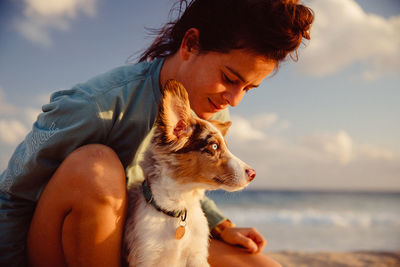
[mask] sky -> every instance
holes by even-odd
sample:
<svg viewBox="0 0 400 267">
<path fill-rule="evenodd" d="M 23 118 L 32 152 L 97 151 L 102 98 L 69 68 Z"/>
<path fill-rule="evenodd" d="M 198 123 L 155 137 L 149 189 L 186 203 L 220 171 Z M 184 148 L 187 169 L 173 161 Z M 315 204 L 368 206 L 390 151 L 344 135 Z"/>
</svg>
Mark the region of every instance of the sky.
<svg viewBox="0 0 400 267">
<path fill-rule="evenodd" d="M 257 176 L 249 188 L 256 189 L 287 190 L 341 190 L 400 191 L 400 0 L 312 0 L 304 2 L 315 11 L 315 20 L 311 32 L 311 41 L 304 44 L 299 50 L 299 62 L 288 60 L 282 63 L 278 73 L 266 79 L 259 88 L 249 92 L 238 106 L 230 109 L 233 124 L 227 136 L 228 145 L 232 152 L 256 169 Z M 41 106 L 49 101 L 50 94 L 58 90 L 67 89 L 96 75 L 131 61 L 152 42 L 146 28 L 158 28 L 168 21 L 170 9 L 174 2 L 170 0 L 137 1 L 85 0 L 60 0 L 56 1 L 38 0 L 2 0 L 0 4 L 0 172 L 6 168 L 8 160 L 16 146 L 23 140 L 41 110 Z"/>
</svg>

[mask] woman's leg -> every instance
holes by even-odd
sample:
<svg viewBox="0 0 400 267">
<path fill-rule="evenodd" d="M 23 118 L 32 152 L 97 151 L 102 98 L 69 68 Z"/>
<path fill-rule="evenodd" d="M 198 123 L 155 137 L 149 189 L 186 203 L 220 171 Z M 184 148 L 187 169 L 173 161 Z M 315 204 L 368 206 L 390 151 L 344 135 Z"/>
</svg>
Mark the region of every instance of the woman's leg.
<svg viewBox="0 0 400 267">
<path fill-rule="evenodd" d="M 282 267 L 279 263 L 261 253 L 255 254 L 250 254 L 238 247 L 229 245 L 221 241 L 215 239 L 211 239 L 209 250 L 209 258 L 208 260 L 211 266 L 212 267 L 227 267 L 225 266 L 234 267 L 244 267 L 248 266 L 259 267 L 263 266 L 268 267 Z"/>
<path fill-rule="evenodd" d="M 52 177 L 41 195 L 36 208 L 29 231 L 27 244 L 30 266 L 120 266 L 121 241 L 126 210 L 126 189 L 124 168 L 113 150 L 103 145 L 88 145 L 80 148 L 71 153 L 60 166 Z"/>
</svg>

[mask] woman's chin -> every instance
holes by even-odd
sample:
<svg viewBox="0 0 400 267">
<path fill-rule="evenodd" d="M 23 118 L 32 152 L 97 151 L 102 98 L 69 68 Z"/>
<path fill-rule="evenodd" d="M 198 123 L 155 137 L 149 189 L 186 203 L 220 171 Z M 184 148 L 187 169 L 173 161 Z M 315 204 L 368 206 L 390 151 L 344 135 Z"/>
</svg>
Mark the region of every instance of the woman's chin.
<svg viewBox="0 0 400 267">
<path fill-rule="evenodd" d="M 200 110 L 193 107 L 192 108 L 192 109 L 196 114 L 199 118 L 206 120 L 210 119 L 215 113 L 216 112 L 208 111 L 203 109 L 202 111 L 200 108 Z"/>
<path fill-rule="evenodd" d="M 199 118 L 206 120 L 210 119 L 215 113 L 211 112 L 198 112 L 200 113 L 196 113 Z"/>
</svg>

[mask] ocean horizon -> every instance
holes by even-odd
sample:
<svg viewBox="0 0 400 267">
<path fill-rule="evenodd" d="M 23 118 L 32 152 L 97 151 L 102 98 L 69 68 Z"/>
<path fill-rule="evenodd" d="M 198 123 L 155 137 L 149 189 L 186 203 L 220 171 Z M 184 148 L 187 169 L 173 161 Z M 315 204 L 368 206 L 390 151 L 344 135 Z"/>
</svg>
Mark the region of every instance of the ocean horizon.
<svg viewBox="0 0 400 267">
<path fill-rule="evenodd" d="M 214 200 L 223 213 L 233 221 L 239 227 L 255 227 L 266 237 L 268 244 L 265 251 L 283 251 L 287 250 L 304 251 L 358 251 L 362 250 L 379 251 L 400 251 L 400 192 L 361 191 L 289 190 L 259 190 L 247 189 L 242 191 L 229 193 L 224 191 L 211 191 L 206 194 Z"/>
</svg>

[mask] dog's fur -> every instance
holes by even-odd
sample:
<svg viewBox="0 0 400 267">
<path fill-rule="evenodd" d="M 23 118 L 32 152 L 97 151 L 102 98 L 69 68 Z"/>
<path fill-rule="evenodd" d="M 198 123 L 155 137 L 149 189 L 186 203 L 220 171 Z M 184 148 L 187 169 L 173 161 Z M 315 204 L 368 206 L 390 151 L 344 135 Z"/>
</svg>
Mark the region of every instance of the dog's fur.
<svg viewBox="0 0 400 267">
<path fill-rule="evenodd" d="M 154 135 L 141 163 L 145 178 L 151 189 L 154 201 L 163 209 L 171 211 L 187 209 L 187 216 L 184 236 L 179 241 L 175 237 L 175 232 L 181 223 L 181 219 L 168 216 L 145 201 L 141 185 L 136 185 L 130 188 L 128 193 L 129 203 L 128 217 L 125 228 L 124 243 L 126 258 L 130 266 L 207 266 L 209 235 L 208 224 L 201 208 L 200 201 L 204 195 L 204 191 L 208 189 L 222 189 L 233 191 L 242 189 L 254 178 L 255 173 L 252 169 L 229 152 L 223 136 L 229 127 L 231 122 L 206 121 L 192 116 L 187 93 L 183 86 L 176 81 L 170 79 L 165 86 L 156 121 Z"/>
</svg>

